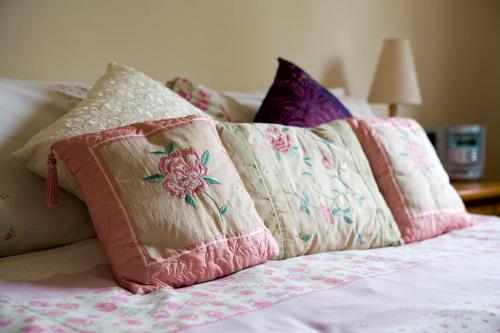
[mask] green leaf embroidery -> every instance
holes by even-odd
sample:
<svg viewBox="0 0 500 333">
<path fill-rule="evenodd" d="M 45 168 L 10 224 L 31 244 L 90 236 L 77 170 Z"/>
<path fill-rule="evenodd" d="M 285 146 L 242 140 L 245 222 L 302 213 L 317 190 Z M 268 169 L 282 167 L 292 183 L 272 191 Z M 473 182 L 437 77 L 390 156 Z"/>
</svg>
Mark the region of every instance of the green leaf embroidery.
<svg viewBox="0 0 500 333">
<path fill-rule="evenodd" d="M 344 221 L 348 224 L 354 223 L 353 222 L 353 221 L 349 216 L 345 215 L 344 216 Z"/>
<path fill-rule="evenodd" d="M 306 242 L 311 238 L 311 235 L 307 234 L 303 234 L 298 237 L 303 241 Z"/>
<path fill-rule="evenodd" d="M 282 132 L 286 132 L 290 129 L 287 127 L 283 127 L 282 130 Z"/>
<path fill-rule="evenodd" d="M 154 152 L 150 152 L 150 154 L 158 156 L 168 155 L 169 154 L 164 151 L 152 151 Z"/>
<path fill-rule="evenodd" d="M 215 178 L 210 176 L 202 176 L 201 178 L 205 180 L 208 184 L 221 184 L 221 182 Z"/>
<path fill-rule="evenodd" d="M 304 213 L 310 214 L 309 201 L 309 195 L 307 191 L 305 190 L 303 193 L 303 197 L 301 200 L 301 204 L 299 208 L 301 212 L 306 212 Z"/>
<path fill-rule="evenodd" d="M 208 165 L 210 158 L 210 154 L 208 150 L 206 150 L 202 155 L 201 160 L 202 164 L 206 166 L 207 165 Z"/>
<path fill-rule="evenodd" d="M 343 210 L 344 213 L 348 213 L 351 212 L 351 207 L 348 207 L 344 209 Z"/>
<path fill-rule="evenodd" d="M 361 196 L 357 197 L 357 202 L 361 205 L 364 201 L 366 198 L 364 196 L 360 195 Z"/>
<path fill-rule="evenodd" d="M 305 156 L 303 159 L 306 164 L 310 166 L 312 166 L 311 159 L 309 156 Z"/>
<path fill-rule="evenodd" d="M 175 142 L 172 142 L 166 147 L 165 152 L 167 154 L 169 154 L 173 152 L 175 148 L 174 143 Z"/>
<path fill-rule="evenodd" d="M 277 151 L 276 150 L 275 155 L 277 160 L 280 161 L 281 160 L 281 156 L 279 152 Z"/>
<path fill-rule="evenodd" d="M 155 175 L 148 176 L 143 178 L 143 180 L 145 180 L 151 183 L 158 183 L 162 182 L 165 178 L 162 174 L 153 174 Z"/>
<path fill-rule="evenodd" d="M 227 204 L 225 205 L 219 209 L 220 214 L 223 215 L 228 212 L 229 208 L 228 208 Z"/>
<path fill-rule="evenodd" d="M 359 245 L 363 245 L 365 243 L 362 239 L 362 238 L 361 234 L 358 233 L 356 237 L 357 241 L 358 241 Z"/>
<path fill-rule="evenodd" d="M 188 194 L 185 197 L 185 201 L 189 204 L 195 209 L 197 209 L 197 206 L 196 199 L 192 196 Z"/>
<path fill-rule="evenodd" d="M 309 172 L 302 172 L 302 175 L 305 176 L 309 177 L 313 182 L 313 183 L 317 183 L 316 182 L 314 175 L 313 175 Z"/>
<path fill-rule="evenodd" d="M 339 212 L 340 214 L 340 209 L 338 208 L 334 208 L 332 211 L 332 215 L 337 216 L 338 216 Z"/>
</svg>

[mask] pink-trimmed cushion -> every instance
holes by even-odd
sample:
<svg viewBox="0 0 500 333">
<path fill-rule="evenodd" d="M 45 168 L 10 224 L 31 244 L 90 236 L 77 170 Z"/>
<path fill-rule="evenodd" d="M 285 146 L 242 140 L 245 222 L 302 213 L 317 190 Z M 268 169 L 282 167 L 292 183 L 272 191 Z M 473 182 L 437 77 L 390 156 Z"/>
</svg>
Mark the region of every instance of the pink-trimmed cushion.
<svg viewBox="0 0 500 333">
<path fill-rule="evenodd" d="M 395 218 L 405 242 L 409 243 L 425 239 L 468 226 L 472 223 L 458 194 L 449 182 L 449 178 L 439 160 L 435 151 L 421 126 L 415 120 L 402 118 L 382 119 L 358 119 L 354 118 L 349 121 L 364 149 L 380 189 L 384 196 Z"/>
<path fill-rule="evenodd" d="M 64 161 L 75 178 L 87 202 L 95 228 L 109 258 L 114 274 L 121 285 L 135 293 L 148 293 L 160 288 L 185 286 L 214 279 L 263 262 L 277 255 L 278 251 L 277 244 L 257 213 L 252 200 L 242 184 L 239 176 L 221 143 L 212 120 L 197 115 L 181 118 L 146 122 L 62 140 L 53 145 L 53 149 L 59 158 Z"/>
</svg>

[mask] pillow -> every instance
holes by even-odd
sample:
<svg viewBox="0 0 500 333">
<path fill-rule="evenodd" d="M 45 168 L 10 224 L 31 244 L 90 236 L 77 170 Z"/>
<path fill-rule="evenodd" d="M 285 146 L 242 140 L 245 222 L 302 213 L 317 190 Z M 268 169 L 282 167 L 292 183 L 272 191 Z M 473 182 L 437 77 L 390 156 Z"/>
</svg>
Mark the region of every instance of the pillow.
<svg viewBox="0 0 500 333">
<path fill-rule="evenodd" d="M 212 120 L 197 115 L 183 118 L 147 122 L 80 136 L 60 141 L 54 144 L 53 149 L 69 168 L 85 196 L 98 236 L 104 247 L 118 282 L 124 287 L 135 293 L 148 293 L 160 288 L 185 286 L 214 279 L 263 262 L 277 255 L 277 244 L 261 220 L 233 165 L 219 139 Z"/>
<path fill-rule="evenodd" d="M 422 240 L 471 225 L 471 217 L 466 213 L 463 203 L 458 194 L 450 184 L 448 176 L 440 162 L 434 149 L 421 126 L 415 120 L 400 118 L 382 119 L 375 118 L 371 119 L 351 119 L 350 123 L 362 145 L 370 163 L 379 187 L 385 198 L 398 224 L 404 240 L 408 243 Z"/>
<path fill-rule="evenodd" d="M 277 241 L 280 248 L 280 259 L 321 252 L 348 249 L 363 249 L 400 244 L 400 234 L 391 213 L 378 189 L 360 145 L 346 121 L 337 121 L 310 130 L 301 128 L 267 124 L 236 124 L 222 123 L 217 125 L 220 137 L 242 178 L 247 190 L 253 199 L 258 212 Z"/>
<path fill-rule="evenodd" d="M 217 92 L 209 89 L 201 85 L 192 82 L 185 78 L 178 77 L 168 82 L 167 81 L 166 86 L 189 102 L 215 119 L 222 121 L 231 121 L 231 117 L 228 113 L 228 107 L 224 97 Z"/>
<path fill-rule="evenodd" d="M 339 101 L 343 104 L 353 117 L 362 118 L 370 118 L 377 117 L 369 104 L 366 100 L 350 96 L 345 95 L 341 96 L 338 96 Z"/>
<path fill-rule="evenodd" d="M 328 122 L 332 120 L 350 117 L 348 110 L 340 103 L 336 97 L 323 87 L 300 68 L 292 63 L 279 57 L 279 67 L 275 79 L 264 100 L 253 122 L 272 123 L 305 127 L 314 127 Z"/>
<path fill-rule="evenodd" d="M 140 121 L 181 116 L 191 114 L 202 114 L 199 110 L 158 82 L 131 68 L 113 63 L 110 63 L 105 74 L 98 80 L 85 99 L 75 108 L 51 125 L 41 131 L 30 139 L 23 148 L 15 152 L 14 156 L 34 172 L 41 176 L 46 178 L 46 158 L 52 143 L 61 139 L 91 132 L 107 129 Z M 64 166 L 59 169 L 59 178 L 62 187 L 84 199 L 75 185 L 74 181 Z"/>
<path fill-rule="evenodd" d="M 262 103 L 265 96 L 265 92 L 261 91 L 250 92 L 228 91 L 221 93 L 229 106 L 228 111 L 232 119 L 238 120 L 232 122 L 247 123 L 252 123 Z M 345 90 L 341 87 L 332 88 L 327 90 L 339 99 L 345 95 Z M 358 105 L 355 103 L 350 103 L 355 107 Z"/>
<path fill-rule="evenodd" d="M 12 255 L 59 246 L 93 237 L 95 237 L 95 232 L 85 205 L 75 197 L 65 192 L 61 194 L 64 200 L 58 210 L 49 209 L 42 199 L 45 186 L 45 182 L 39 177 L 30 172 L 11 156 L 12 152 L 22 147 L 30 137 L 44 127 L 54 122 L 68 111 L 53 98 L 53 90 L 44 82 L 0 79 L 0 235 L 0 256 Z M 65 86 L 72 86 L 72 83 L 64 83 Z"/>
</svg>

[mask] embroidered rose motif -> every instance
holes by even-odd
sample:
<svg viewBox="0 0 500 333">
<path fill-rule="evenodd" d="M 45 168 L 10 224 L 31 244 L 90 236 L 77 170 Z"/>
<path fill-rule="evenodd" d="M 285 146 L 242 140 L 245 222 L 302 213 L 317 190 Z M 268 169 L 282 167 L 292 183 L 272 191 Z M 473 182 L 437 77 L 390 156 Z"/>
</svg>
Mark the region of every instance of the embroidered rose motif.
<svg viewBox="0 0 500 333">
<path fill-rule="evenodd" d="M 178 94 L 182 97 L 188 101 L 191 101 L 192 97 L 192 96 L 191 92 L 190 92 L 182 89 L 178 91 Z"/>
<path fill-rule="evenodd" d="M 428 159 L 428 157 L 425 150 L 420 143 L 419 143 L 415 141 L 408 141 L 406 144 L 406 150 L 408 154 L 409 157 L 416 166 L 422 171 L 427 172 L 425 171 L 430 171 L 430 165 Z"/>
<path fill-rule="evenodd" d="M 290 151 L 292 147 L 291 139 L 290 135 L 286 129 L 281 130 L 277 128 L 272 129 L 267 129 L 265 135 L 265 139 L 269 147 L 277 152 L 282 153 L 286 153 Z"/>
<path fill-rule="evenodd" d="M 211 156 L 207 149 L 200 158 L 197 152 L 194 148 L 186 148 L 182 150 L 175 151 L 175 145 L 172 141 L 164 150 L 150 152 L 156 156 L 161 156 L 159 164 L 159 169 L 161 173 L 154 174 L 143 178 L 143 180 L 153 183 L 162 183 L 163 187 L 173 196 L 183 199 L 196 210 L 199 206 L 195 197 L 201 193 L 210 199 L 214 204 L 222 221 L 223 215 L 229 211 L 228 204 L 221 206 L 208 191 L 208 185 L 219 185 L 222 183 L 217 179 L 208 175 L 208 166 Z"/>
<path fill-rule="evenodd" d="M 329 170 L 333 169 L 334 165 L 333 161 L 329 158 L 325 156 L 322 159 L 322 163 L 325 168 Z"/>
<path fill-rule="evenodd" d="M 336 217 L 332 214 L 332 210 L 326 206 L 322 205 L 321 205 L 320 209 L 320 213 L 323 218 L 329 223 L 334 223 L 336 219 Z"/>
<path fill-rule="evenodd" d="M 409 159 L 414 164 L 417 169 L 426 174 L 432 171 L 432 166 L 429 161 L 429 157 L 426 150 L 420 142 L 413 140 L 408 134 L 404 134 L 401 138 L 405 142 L 404 147 L 405 151 L 400 155 Z"/>
<path fill-rule="evenodd" d="M 207 167 L 202 163 L 195 150 L 191 148 L 188 148 L 181 151 L 178 151 L 164 157 L 160 161 L 160 169 L 164 177 L 163 185 L 171 194 L 180 198 L 198 193 L 204 189 L 206 184 L 202 178 L 207 174 Z"/>
<path fill-rule="evenodd" d="M 201 100 L 197 102 L 196 101 L 195 106 L 198 108 L 206 112 L 207 110 L 208 112 L 208 102 L 204 100 Z"/>
</svg>

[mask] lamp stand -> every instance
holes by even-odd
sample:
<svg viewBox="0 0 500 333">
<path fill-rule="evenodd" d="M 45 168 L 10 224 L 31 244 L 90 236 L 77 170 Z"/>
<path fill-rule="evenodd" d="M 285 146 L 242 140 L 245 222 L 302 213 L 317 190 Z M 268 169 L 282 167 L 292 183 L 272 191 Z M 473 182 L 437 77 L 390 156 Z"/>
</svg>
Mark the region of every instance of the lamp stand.
<svg viewBox="0 0 500 333">
<path fill-rule="evenodd" d="M 389 105 L 389 117 L 396 117 L 397 113 L 397 104 L 391 103 Z"/>
</svg>

